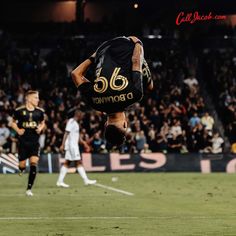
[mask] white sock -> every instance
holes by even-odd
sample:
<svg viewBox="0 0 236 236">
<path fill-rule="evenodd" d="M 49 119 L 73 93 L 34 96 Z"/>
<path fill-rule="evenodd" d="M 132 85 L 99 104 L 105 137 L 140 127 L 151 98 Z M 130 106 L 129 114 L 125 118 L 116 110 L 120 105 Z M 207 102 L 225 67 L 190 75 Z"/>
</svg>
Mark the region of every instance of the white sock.
<svg viewBox="0 0 236 236">
<path fill-rule="evenodd" d="M 86 174 L 85 170 L 83 166 L 79 166 L 78 168 L 77 166 L 77 169 L 80 175 L 84 181 L 88 180 L 88 178 Z"/>
<path fill-rule="evenodd" d="M 63 182 L 68 170 L 68 168 L 63 165 L 61 168 L 58 180 L 59 183 L 62 183 Z"/>
</svg>

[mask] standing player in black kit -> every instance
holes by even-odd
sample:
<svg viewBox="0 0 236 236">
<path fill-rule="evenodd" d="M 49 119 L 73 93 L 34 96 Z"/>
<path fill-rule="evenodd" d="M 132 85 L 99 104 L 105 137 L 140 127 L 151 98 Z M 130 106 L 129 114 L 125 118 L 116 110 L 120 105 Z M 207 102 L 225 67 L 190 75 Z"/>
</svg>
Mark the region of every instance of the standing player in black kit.
<svg viewBox="0 0 236 236">
<path fill-rule="evenodd" d="M 19 165 L 20 175 L 25 170 L 26 166 L 26 161 L 29 157 L 30 165 L 30 169 L 27 188 L 26 195 L 29 196 L 34 196 L 31 190 L 36 176 L 37 170 L 37 166 L 39 158 L 39 136 L 45 126 L 44 115 L 44 110 L 38 107 L 39 99 L 39 95 L 38 91 L 31 90 L 26 93 L 25 98 L 25 105 L 22 106 L 15 109 L 13 116 L 13 121 L 11 126 L 17 133 L 19 137 L 18 153 L 19 157 Z"/>
<path fill-rule="evenodd" d="M 142 43 L 137 37 L 132 36 L 130 37 L 118 37 L 103 43 L 90 58 L 81 63 L 77 68 L 72 71 L 72 78 L 76 85 L 88 102 L 94 109 L 107 113 L 108 116 L 105 131 L 105 137 L 108 142 L 114 146 L 120 146 L 125 140 L 127 125 L 127 120 L 124 112 L 127 107 L 141 100 L 146 88 L 151 89 L 153 88 L 153 84 L 150 71 L 144 57 L 143 47 Z M 89 68 L 92 64 L 95 66 L 94 77 L 89 80 L 87 80 L 84 76 Z"/>
</svg>

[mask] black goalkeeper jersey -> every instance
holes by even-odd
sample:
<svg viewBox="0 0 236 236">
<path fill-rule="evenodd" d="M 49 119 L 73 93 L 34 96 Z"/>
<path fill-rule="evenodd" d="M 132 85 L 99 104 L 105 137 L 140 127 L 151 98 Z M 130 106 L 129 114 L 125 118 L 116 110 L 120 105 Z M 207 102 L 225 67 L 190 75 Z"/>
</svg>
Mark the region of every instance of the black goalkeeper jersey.
<svg viewBox="0 0 236 236">
<path fill-rule="evenodd" d="M 132 58 L 133 52 L 135 45 L 133 41 L 126 37 L 118 37 L 111 40 L 105 42 L 98 48 L 96 52 L 95 65 L 94 80 L 87 83 L 83 83 L 79 88 L 82 93 L 82 95 L 86 97 L 90 105 L 96 110 L 108 113 L 113 113 L 126 110 L 125 108 L 138 101 L 142 99 L 143 93 L 143 84 L 142 79 L 132 80 Z"/>
<path fill-rule="evenodd" d="M 29 111 L 25 106 L 21 106 L 21 107 L 15 109 L 13 116 L 14 120 L 18 121 L 17 122 L 17 126 L 20 128 L 24 128 L 25 130 L 24 134 L 21 136 L 19 136 L 19 140 L 22 142 L 30 143 L 34 143 L 38 142 L 39 138 L 39 134 L 37 134 L 36 130 L 38 126 L 44 119 L 44 110 L 40 108 L 36 108 L 32 111 Z"/>
</svg>

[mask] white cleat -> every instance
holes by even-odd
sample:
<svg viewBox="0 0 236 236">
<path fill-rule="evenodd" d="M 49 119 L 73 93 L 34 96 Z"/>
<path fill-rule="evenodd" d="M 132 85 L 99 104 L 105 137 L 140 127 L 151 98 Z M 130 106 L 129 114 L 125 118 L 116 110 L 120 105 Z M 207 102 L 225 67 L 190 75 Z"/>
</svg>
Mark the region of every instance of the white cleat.
<svg viewBox="0 0 236 236">
<path fill-rule="evenodd" d="M 69 185 L 64 183 L 65 182 L 57 182 L 56 184 L 58 187 L 69 188 L 70 186 Z"/>
<path fill-rule="evenodd" d="M 33 195 L 32 191 L 31 190 L 27 190 L 26 192 L 26 196 L 32 197 Z"/>
<path fill-rule="evenodd" d="M 84 184 L 87 185 L 91 185 L 96 184 L 97 180 L 90 180 L 88 179 L 84 181 Z"/>
</svg>

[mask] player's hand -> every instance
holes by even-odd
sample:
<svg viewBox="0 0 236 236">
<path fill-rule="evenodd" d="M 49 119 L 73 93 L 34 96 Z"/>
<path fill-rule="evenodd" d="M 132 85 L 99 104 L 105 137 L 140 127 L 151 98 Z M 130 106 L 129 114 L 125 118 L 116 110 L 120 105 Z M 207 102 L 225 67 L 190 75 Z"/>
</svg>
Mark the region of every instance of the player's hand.
<svg viewBox="0 0 236 236">
<path fill-rule="evenodd" d="M 96 52 L 92 54 L 89 58 L 89 60 L 92 62 L 90 63 L 94 63 L 96 55 Z"/>
<path fill-rule="evenodd" d="M 138 37 L 132 36 L 127 37 L 129 38 L 135 43 L 140 42 L 140 39 L 136 38 Z"/>
<path fill-rule="evenodd" d="M 37 126 L 36 133 L 39 134 L 40 134 L 42 130 L 42 128 L 38 127 Z"/>
<path fill-rule="evenodd" d="M 64 145 L 61 145 L 59 149 L 61 153 L 62 152 L 63 154 L 64 150 L 64 147 L 65 149 Z"/>
<path fill-rule="evenodd" d="M 95 58 L 96 56 L 96 52 L 94 52 L 91 56 L 91 57 Z"/>
<path fill-rule="evenodd" d="M 22 136 L 24 134 L 25 130 L 26 129 L 21 128 L 23 129 L 20 129 L 17 131 L 18 135 Z"/>
</svg>

